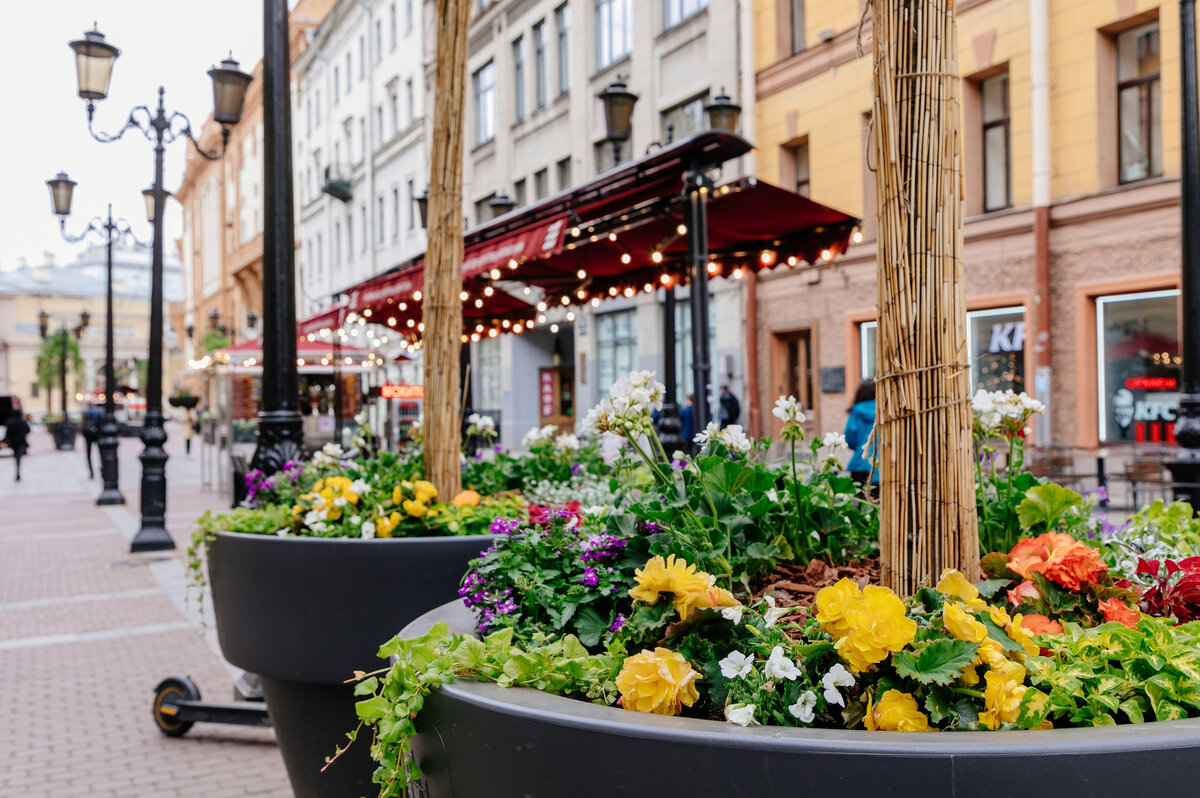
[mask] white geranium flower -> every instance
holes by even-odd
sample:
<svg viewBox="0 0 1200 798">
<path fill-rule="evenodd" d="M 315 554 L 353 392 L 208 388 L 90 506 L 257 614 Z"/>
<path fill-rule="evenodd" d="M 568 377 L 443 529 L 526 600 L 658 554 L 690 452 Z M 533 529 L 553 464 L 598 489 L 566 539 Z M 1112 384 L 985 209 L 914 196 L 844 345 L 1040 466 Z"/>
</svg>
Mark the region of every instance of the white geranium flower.
<svg viewBox="0 0 1200 798">
<path fill-rule="evenodd" d="M 735 625 L 740 624 L 744 611 L 744 606 L 740 605 L 719 608 L 721 616 Z"/>
<path fill-rule="evenodd" d="M 725 717 L 728 722 L 745 727 L 752 725 L 762 725 L 753 717 L 757 708 L 754 704 L 738 704 L 729 704 L 725 709 Z"/>
<path fill-rule="evenodd" d="M 843 433 L 832 431 L 825 434 L 822 440 L 822 445 L 831 450 L 831 453 L 835 453 L 848 450 L 849 446 Z"/>
<path fill-rule="evenodd" d="M 815 718 L 814 710 L 817 698 L 816 694 L 812 691 L 806 691 L 801 694 L 796 702 L 788 707 L 788 711 L 802 723 L 811 723 Z"/>
<path fill-rule="evenodd" d="M 779 503 L 779 497 L 777 492 L 775 488 L 771 488 L 766 492 L 766 496 L 772 503 Z"/>
<path fill-rule="evenodd" d="M 802 410 L 802 405 L 797 401 L 795 396 L 779 397 L 771 414 L 786 424 L 789 423 L 803 423 L 807 420 L 805 415 Z"/>
<path fill-rule="evenodd" d="M 781 646 L 775 646 L 764 666 L 764 674 L 770 679 L 779 679 L 794 680 L 800 676 L 801 672 L 794 662 L 785 656 Z"/>
<path fill-rule="evenodd" d="M 746 453 L 750 451 L 753 445 L 749 437 L 745 435 L 744 431 L 741 425 L 734 424 L 727 427 L 721 431 L 721 439 L 730 450 L 742 453 Z"/>
<path fill-rule="evenodd" d="M 764 620 L 767 626 L 771 627 L 775 626 L 779 618 L 790 612 L 793 608 L 776 607 L 775 600 L 773 596 L 768 595 L 763 598 L 768 607 L 764 612 Z"/>
<path fill-rule="evenodd" d="M 353 526 L 357 526 L 361 524 L 362 520 L 359 515 L 355 514 L 349 518 L 349 523 Z"/>
<path fill-rule="evenodd" d="M 821 684 L 824 690 L 823 694 L 827 703 L 839 705 L 845 707 L 844 699 L 837 687 L 849 687 L 855 685 L 855 678 L 841 663 L 837 663 L 822 678 Z"/>
<path fill-rule="evenodd" d="M 369 520 L 361 525 L 361 533 L 363 538 L 370 539 L 375 537 L 376 531 L 376 527 L 374 523 Z"/>
<path fill-rule="evenodd" d="M 555 446 L 559 449 L 565 451 L 577 451 L 580 447 L 580 443 L 579 439 L 576 435 L 569 433 L 564 433 L 555 438 Z"/>
<path fill-rule="evenodd" d="M 721 659 L 718 663 L 722 675 L 728 679 L 744 678 L 753 672 L 754 657 L 737 651 L 732 651 L 725 658 Z"/>
<path fill-rule="evenodd" d="M 705 429 L 694 436 L 694 442 L 702 446 L 710 440 L 719 440 L 721 430 L 718 422 L 714 421 L 708 423 Z"/>
</svg>

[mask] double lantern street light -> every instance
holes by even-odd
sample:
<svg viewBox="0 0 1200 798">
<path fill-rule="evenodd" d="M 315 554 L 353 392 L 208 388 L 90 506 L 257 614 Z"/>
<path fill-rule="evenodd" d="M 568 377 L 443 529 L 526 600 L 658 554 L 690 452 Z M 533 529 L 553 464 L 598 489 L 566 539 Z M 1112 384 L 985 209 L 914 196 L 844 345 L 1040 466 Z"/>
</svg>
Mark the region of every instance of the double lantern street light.
<svg viewBox="0 0 1200 798">
<path fill-rule="evenodd" d="M 79 235 L 71 235 L 66 232 L 66 220 L 71 211 L 73 192 L 76 185 L 64 171 L 46 182 L 50 190 L 53 212 L 59 219 L 60 234 L 67 242 L 78 243 L 94 232 L 102 236 L 106 245 L 106 314 L 104 416 L 99 432 L 98 446 L 100 455 L 103 489 L 96 502 L 99 505 L 125 504 L 125 500 L 119 489 L 119 479 L 117 450 L 119 443 L 119 427 L 115 415 L 114 319 L 113 302 L 113 246 L 115 241 L 128 237 L 138 246 L 147 246 L 136 238 L 129 223 L 123 219 L 113 219 L 111 202 L 107 209 L 107 218 L 93 217 Z"/>
<path fill-rule="evenodd" d="M 135 128 L 154 144 L 154 182 L 143 194 L 146 198 L 148 215 L 153 227 L 150 327 L 146 396 L 147 410 L 141 437 L 145 448 L 139 456 L 142 466 L 141 497 L 141 525 L 131 544 L 133 552 L 175 548 L 165 528 L 166 491 L 165 466 L 167 459 L 162 411 L 163 263 L 163 209 L 167 193 L 163 187 L 164 144 L 183 137 L 190 141 L 198 154 L 209 160 L 219 160 L 224 153 L 229 137 L 229 126 L 240 122 L 247 87 L 251 79 L 231 56 L 207 72 L 213 84 L 214 120 L 221 125 L 222 143 L 220 152 L 209 152 L 200 147 L 187 116 L 177 111 L 167 113 L 163 101 L 164 89 L 159 87 L 155 111 L 144 105 L 132 108 L 122 129 L 112 134 L 95 131 L 92 127 L 95 103 L 107 97 L 113 64 L 120 52 L 95 28 L 69 44 L 76 57 L 78 96 L 86 101 L 88 129 L 93 138 L 103 143 L 118 141 L 129 130 Z"/>
</svg>

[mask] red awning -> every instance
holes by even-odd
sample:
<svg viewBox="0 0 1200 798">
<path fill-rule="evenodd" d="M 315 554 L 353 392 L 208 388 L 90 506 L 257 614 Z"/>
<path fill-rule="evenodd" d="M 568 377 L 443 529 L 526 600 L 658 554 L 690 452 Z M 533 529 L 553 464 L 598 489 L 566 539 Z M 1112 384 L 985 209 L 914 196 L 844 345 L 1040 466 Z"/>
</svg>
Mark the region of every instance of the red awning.
<svg viewBox="0 0 1200 798">
<path fill-rule="evenodd" d="M 231 360 L 238 361 L 250 358 L 261 360 L 262 354 L 262 337 L 217 350 L 214 354 L 222 354 L 230 356 Z M 319 340 L 309 341 L 306 334 L 297 338 L 297 357 L 309 359 L 332 355 L 332 342 Z M 339 348 L 343 356 L 359 359 L 369 354 L 369 349 L 347 345 L 343 345 Z"/>
<path fill-rule="evenodd" d="M 297 321 L 297 333 L 301 337 L 317 333 L 323 329 L 334 329 L 340 326 L 347 311 L 347 306 L 343 304 L 319 312 L 303 319 Z"/>
</svg>

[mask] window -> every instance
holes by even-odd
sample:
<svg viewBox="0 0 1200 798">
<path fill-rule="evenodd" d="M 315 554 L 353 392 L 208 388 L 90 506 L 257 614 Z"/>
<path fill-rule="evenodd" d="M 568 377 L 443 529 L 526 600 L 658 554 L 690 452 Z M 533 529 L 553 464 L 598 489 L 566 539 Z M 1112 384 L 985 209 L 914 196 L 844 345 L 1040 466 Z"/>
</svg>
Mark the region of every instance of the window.
<svg viewBox="0 0 1200 798">
<path fill-rule="evenodd" d="M 671 28 L 697 13 L 708 5 L 708 0 L 663 0 L 664 12 L 664 29 Z"/>
<path fill-rule="evenodd" d="M 526 179 L 520 179 L 514 183 L 514 197 L 515 207 L 521 207 L 527 204 Z"/>
<path fill-rule="evenodd" d="M 360 156 L 359 160 L 362 160 L 366 158 L 368 147 L 368 134 L 366 117 L 362 116 L 360 119 Z"/>
<path fill-rule="evenodd" d="M 1026 390 L 1025 375 L 1025 344 L 1026 334 L 1025 309 L 1022 305 L 971 311 L 966 314 L 967 350 L 969 355 L 970 389 L 972 393 L 980 389 L 991 391 L 1012 390 L 1017 393 Z M 875 377 L 877 369 L 877 322 L 869 321 L 860 325 L 860 358 L 862 379 Z"/>
<path fill-rule="evenodd" d="M 359 47 L 359 79 L 361 80 L 365 78 L 366 56 L 365 36 L 360 36 L 358 41 Z"/>
<path fill-rule="evenodd" d="M 347 96 L 352 92 L 352 55 L 349 51 L 346 53 L 345 62 L 346 92 Z"/>
<path fill-rule="evenodd" d="M 1159 31 L 1157 21 L 1117 35 L 1117 85 L 1119 148 L 1119 177 L 1121 182 L 1130 182 L 1162 174 L 1161 135 L 1161 94 L 1159 64 Z"/>
<path fill-rule="evenodd" d="M 632 17 L 631 0 L 595 0 L 596 52 L 596 69 L 601 70 L 620 60 L 630 53 L 632 46 Z"/>
<path fill-rule="evenodd" d="M 534 46 L 535 64 L 535 107 L 540 108 L 546 105 L 547 99 L 547 75 L 545 21 L 540 21 L 533 26 L 532 33 Z"/>
<path fill-rule="evenodd" d="M 335 106 L 340 102 L 340 68 L 335 65 L 333 72 L 333 83 L 334 97 L 333 102 Z"/>
<path fill-rule="evenodd" d="M 678 401 L 682 404 L 688 396 L 695 392 L 694 385 L 691 315 L 690 304 L 686 301 L 677 301 L 675 305 L 675 340 L 676 384 L 679 390 Z M 716 313 L 709 313 L 709 350 L 711 354 L 717 352 L 715 339 L 716 323 Z"/>
<path fill-rule="evenodd" d="M 389 36 L 390 50 L 395 50 L 397 44 L 398 36 L 397 13 L 395 3 L 392 3 L 389 7 L 389 14 L 388 18 L 389 26 Z"/>
<path fill-rule="evenodd" d="M 376 218 L 377 230 L 376 241 L 380 244 L 384 243 L 385 236 L 384 232 L 385 228 L 384 223 L 384 197 L 380 194 L 377 198 Z"/>
<path fill-rule="evenodd" d="M 415 119 L 415 96 L 413 78 L 406 79 L 405 87 L 406 99 L 406 117 L 408 125 L 412 125 Z"/>
<path fill-rule="evenodd" d="M 626 375 L 636 368 L 637 356 L 637 330 L 635 309 L 619 312 L 602 314 L 596 317 L 597 342 L 597 388 L 602 392 L 606 392 L 616 381 L 619 376 Z"/>
<path fill-rule="evenodd" d="M 523 37 L 518 37 L 512 44 L 514 92 L 514 118 L 517 123 L 524 119 L 525 105 L 525 81 L 523 43 Z"/>
<path fill-rule="evenodd" d="M 376 133 L 377 139 L 380 143 L 385 139 L 385 135 L 383 117 L 383 109 L 382 105 L 376 105 Z"/>
<path fill-rule="evenodd" d="M 494 139 L 496 133 L 495 80 L 495 65 L 490 61 L 474 73 L 473 78 L 475 122 L 475 145 L 482 145 Z"/>
<path fill-rule="evenodd" d="M 564 3 L 555 10 L 557 45 L 558 89 L 559 95 L 567 94 L 570 84 L 570 7 Z"/>
<path fill-rule="evenodd" d="M 316 251 L 317 269 L 318 274 L 322 272 L 323 268 L 323 235 L 319 232 L 317 235 Z"/>
<path fill-rule="evenodd" d="M 661 118 L 663 139 L 669 143 L 674 140 L 687 138 L 706 129 L 704 107 L 707 102 L 707 93 L 701 96 L 680 104 L 662 113 Z"/>
<path fill-rule="evenodd" d="M 548 196 L 549 191 L 548 182 L 548 170 L 544 168 L 534 173 L 534 185 L 535 199 L 540 200 Z"/>
<path fill-rule="evenodd" d="M 321 121 L 321 112 L 320 91 L 318 90 L 314 94 L 315 99 L 314 106 L 315 106 L 314 117 L 314 128 L 319 130 Z"/>
<path fill-rule="evenodd" d="M 369 242 L 369 220 L 367 207 L 365 203 L 360 205 L 360 215 L 362 222 L 362 227 L 361 246 L 364 253 L 367 251 Z"/>
<path fill-rule="evenodd" d="M 406 26 L 405 28 L 406 34 L 412 32 L 414 23 L 414 17 L 413 0 L 406 0 L 406 8 L 405 12 L 406 16 Z"/>
<path fill-rule="evenodd" d="M 1099 440 L 1159 443 L 1174 443 L 1174 424 L 1178 402 L 1182 360 L 1179 336 L 1179 290 L 1165 290 L 1096 298 L 1098 400 Z"/>
<path fill-rule="evenodd" d="M 374 51 L 374 63 L 378 63 L 381 58 L 383 50 L 382 24 L 382 20 L 377 20 L 375 24 Z"/>
<path fill-rule="evenodd" d="M 985 80 L 980 84 L 984 171 L 984 211 L 992 211 L 1009 207 L 1011 203 L 1011 186 L 1008 84 L 1008 74 L 1002 74 Z"/>
<path fill-rule="evenodd" d="M 311 134 L 313 126 L 313 105 L 311 101 L 306 104 L 306 136 Z"/>
<path fill-rule="evenodd" d="M 409 230 L 413 230 L 416 225 L 415 219 L 416 205 L 416 199 L 414 181 L 410 179 L 407 182 L 408 210 L 408 219 L 407 226 Z"/>
<path fill-rule="evenodd" d="M 800 53 L 806 49 L 805 21 L 805 13 L 804 0 L 790 0 L 791 47 L 792 54 Z"/>
<path fill-rule="evenodd" d="M 347 230 L 347 258 L 348 262 L 353 262 L 354 245 L 353 240 L 353 210 L 351 207 L 347 212 L 346 220 Z M 341 244 L 340 229 L 338 229 L 337 244 L 338 257 L 341 257 Z M 366 225 L 366 220 L 364 214 L 364 230 Z"/>
<path fill-rule="evenodd" d="M 810 182 L 809 159 L 809 149 L 807 139 L 798 144 L 785 148 L 785 161 L 791 166 L 792 174 L 792 189 L 797 193 L 806 197 L 810 196 L 811 189 Z"/>
<path fill-rule="evenodd" d="M 569 157 L 561 160 L 556 163 L 556 168 L 559 192 L 565 190 L 571 186 L 571 160 Z"/>
<path fill-rule="evenodd" d="M 399 239 L 400 235 L 401 221 L 401 212 L 400 207 L 401 199 L 399 187 L 394 187 L 392 191 L 393 207 L 393 217 L 392 221 L 393 231 L 393 239 Z"/>
<path fill-rule="evenodd" d="M 502 406 L 501 344 L 499 338 L 484 338 L 474 345 L 475 351 L 473 361 L 476 365 L 479 392 L 477 406 L 484 409 L 499 410 Z"/>
<path fill-rule="evenodd" d="M 337 260 L 341 258 L 341 248 L 342 244 L 341 233 L 342 231 L 340 222 L 335 222 L 335 229 L 333 258 L 331 258 L 331 262 L 336 264 Z"/>
<path fill-rule="evenodd" d="M 393 135 L 400 130 L 400 121 L 399 102 L 398 95 L 395 89 L 392 89 L 389 95 L 391 122 Z"/>
</svg>

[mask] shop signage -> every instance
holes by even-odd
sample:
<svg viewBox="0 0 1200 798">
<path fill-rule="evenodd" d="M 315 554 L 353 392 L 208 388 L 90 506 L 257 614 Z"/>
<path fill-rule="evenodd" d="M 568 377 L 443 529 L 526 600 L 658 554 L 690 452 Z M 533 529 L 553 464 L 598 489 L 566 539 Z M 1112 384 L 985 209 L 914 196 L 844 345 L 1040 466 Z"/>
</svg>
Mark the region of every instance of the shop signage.
<svg viewBox="0 0 1200 798">
<path fill-rule="evenodd" d="M 423 385 L 391 384 L 382 384 L 378 389 L 380 398 L 387 399 L 423 400 L 424 396 L 424 390 Z"/>
<path fill-rule="evenodd" d="M 993 354 L 1003 352 L 1023 352 L 1025 339 L 1026 325 L 1024 321 L 1014 321 L 994 324 L 992 326 L 988 352 Z"/>
<path fill-rule="evenodd" d="M 1124 382 L 1124 387 L 1131 390 L 1151 390 L 1155 391 L 1170 390 L 1175 390 L 1178 386 L 1178 380 L 1173 377 L 1129 377 Z"/>
<path fill-rule="evenodd" d="M 1128 388 L 1121 388 L 1113 393 L 1110 403 L 1113 420 L 1122 431 L 1123 437 L 1127 436 L 1131 428 L 1136 442 L 1174 443 L 1174 427 L 1179 397 L 1179 393 L 1160 393 L 1137 396 Z M 1129 378 L 1132 379 L 1155 379 L 1153 378 Z"/>
</svg>

